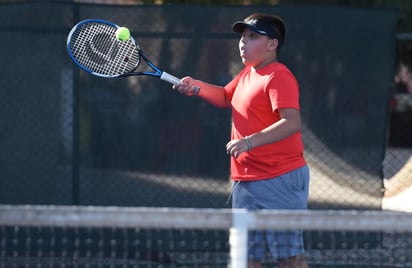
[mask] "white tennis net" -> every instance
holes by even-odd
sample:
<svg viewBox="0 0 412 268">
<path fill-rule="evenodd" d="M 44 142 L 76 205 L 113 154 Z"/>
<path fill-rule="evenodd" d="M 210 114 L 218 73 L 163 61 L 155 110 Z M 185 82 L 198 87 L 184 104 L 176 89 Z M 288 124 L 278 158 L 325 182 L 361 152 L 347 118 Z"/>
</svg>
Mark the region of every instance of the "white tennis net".
<svg viewBox="0 0 412 268">
<path fill-rule="evenodd" d="M 304 230 L 306 257 L 310 267 L 412 267 L 412 214 L 399 212 L 381 211 L 351 211 L 310 210 L 306 211 L 290 210 L 252 212 L 243 210 L 183 208 L 138 208 L 124 207 L 0 205 L 0 267 L 173 267 L 246 267 L 247 235 L 250 230 L 289 230 L 300 229 Z M 273 265 L 269 259 L 264 263 L 268 265 Z"/>
</svg>

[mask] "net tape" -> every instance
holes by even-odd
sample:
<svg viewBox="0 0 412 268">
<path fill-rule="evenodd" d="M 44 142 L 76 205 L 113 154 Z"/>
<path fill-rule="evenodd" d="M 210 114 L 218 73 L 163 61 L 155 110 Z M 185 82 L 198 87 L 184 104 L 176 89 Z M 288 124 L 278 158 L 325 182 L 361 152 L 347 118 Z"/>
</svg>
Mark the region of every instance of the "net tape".
<svg viewBox="0 0 412 268">
<path fill-rule="evenodd" d="M 16 265 L 67 265 L 71 267 L 83 267 L 89 265 L 96 265 L 146 267 L 162 267 L 166 264 L 172 264 L 176 267 L 225 267 L 230 263 L 231 267 L 246 267 L 246 250 L 247 232 L 254 229 L 290 230 L 302 229 L 311 234 L 305 238 L 306 255 L 310 264 L 323 265 L 353 265 L 349 267 L 412 267 L 411 247 L 412 243 L 412 213 L 383 211 L 281 210 L 254 211 L 223 209 L 177 208 L 129 207 L 63 206 L 17 205 L 0 205 L 0 268 Z"/>
<path fill-rule="evenodd" d="M 285 230 L 301 229 L 308 230 L 386 231 L 412 231 L 412 213 L 391 211 L 380 211 L 368 210 L 364 211 L 346 210 L 273 210 L 249 211 L 241 209 L 213 209 L 191 208 L 115 207 L 81 206 L 0 205 L 0 225 L 60 226 L 109 227 L 134 227 L 138 226 L 145 227 L 172 228 L 215 229 L 227 229 L 235 225 L 242 226 L 252 229 L 268 229 L 275 228 Z"/>
</svg>

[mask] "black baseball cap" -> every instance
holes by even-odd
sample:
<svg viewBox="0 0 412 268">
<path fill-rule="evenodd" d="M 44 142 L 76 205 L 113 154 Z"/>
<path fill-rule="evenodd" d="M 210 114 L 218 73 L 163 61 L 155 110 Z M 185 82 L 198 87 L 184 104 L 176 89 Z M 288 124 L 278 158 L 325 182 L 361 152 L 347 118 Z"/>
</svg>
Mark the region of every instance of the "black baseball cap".
<svg viewBox="0 0 412 268">
<path fill-rule="evenodd" d="M 278 16 L 267 14 L 259 13 L 255 13 L 250 15 L 242 21 L 235 22 L 232 26 L 232 30 L 238 33 L 242 33 L 245 27 L 247 27 L 251 30 L 259 34 L 265 35 L 273 39 L 278 39 L 279 43 L 283 44 L 285 37 L 286 32 L 286 28 L 282 18 Z"/>
</svg>

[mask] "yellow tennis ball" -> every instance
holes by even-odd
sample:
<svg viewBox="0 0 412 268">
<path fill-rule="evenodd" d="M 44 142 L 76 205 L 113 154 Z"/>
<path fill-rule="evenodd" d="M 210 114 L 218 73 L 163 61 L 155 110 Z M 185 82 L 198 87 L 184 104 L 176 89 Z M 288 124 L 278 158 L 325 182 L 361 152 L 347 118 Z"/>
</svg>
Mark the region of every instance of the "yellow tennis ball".
<svg viewBox="0 0 412 268">
<path fill-rule="evenodd" d="M 116 38 L 120 41 L 124 41 L 123 42 L 128 40 L 130 37 L 130 32 L 128 28 L 124 27 L 119 27 L 116 31 L 115 36 L 116 34 Z"/>
</svg>

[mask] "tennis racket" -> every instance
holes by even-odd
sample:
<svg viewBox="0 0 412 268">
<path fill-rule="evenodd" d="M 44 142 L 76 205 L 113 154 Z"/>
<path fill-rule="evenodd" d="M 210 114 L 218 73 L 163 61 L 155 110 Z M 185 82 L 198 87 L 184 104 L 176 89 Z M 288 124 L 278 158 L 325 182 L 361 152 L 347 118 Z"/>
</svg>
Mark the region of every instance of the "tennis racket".
<svg viewBox="0 0 412 268">
<path fill-rule="evenodd" d="M 120 26 L 104 20 L 96 19 L 89 19 L 77 23 L 71 30 L 67 38 L 67 47 L 68 53 L 73 62 L 83 70 L 93 75 L 108 78 L 122 77 L 143 75 L 154 76 L 175 85 L 181 84 L 180 79 L 160 69 L 151 62 L 143 52 L 136 40 L 132 36 L 126 41 L 121 41 L 116 38 L 115 32 Z M 136 71 L 140 64 L 142 58 L 152 70 L 150 71 Z M 197 94 L 200 88 L 194 87 L 193 94 Z"/>
</svg>

